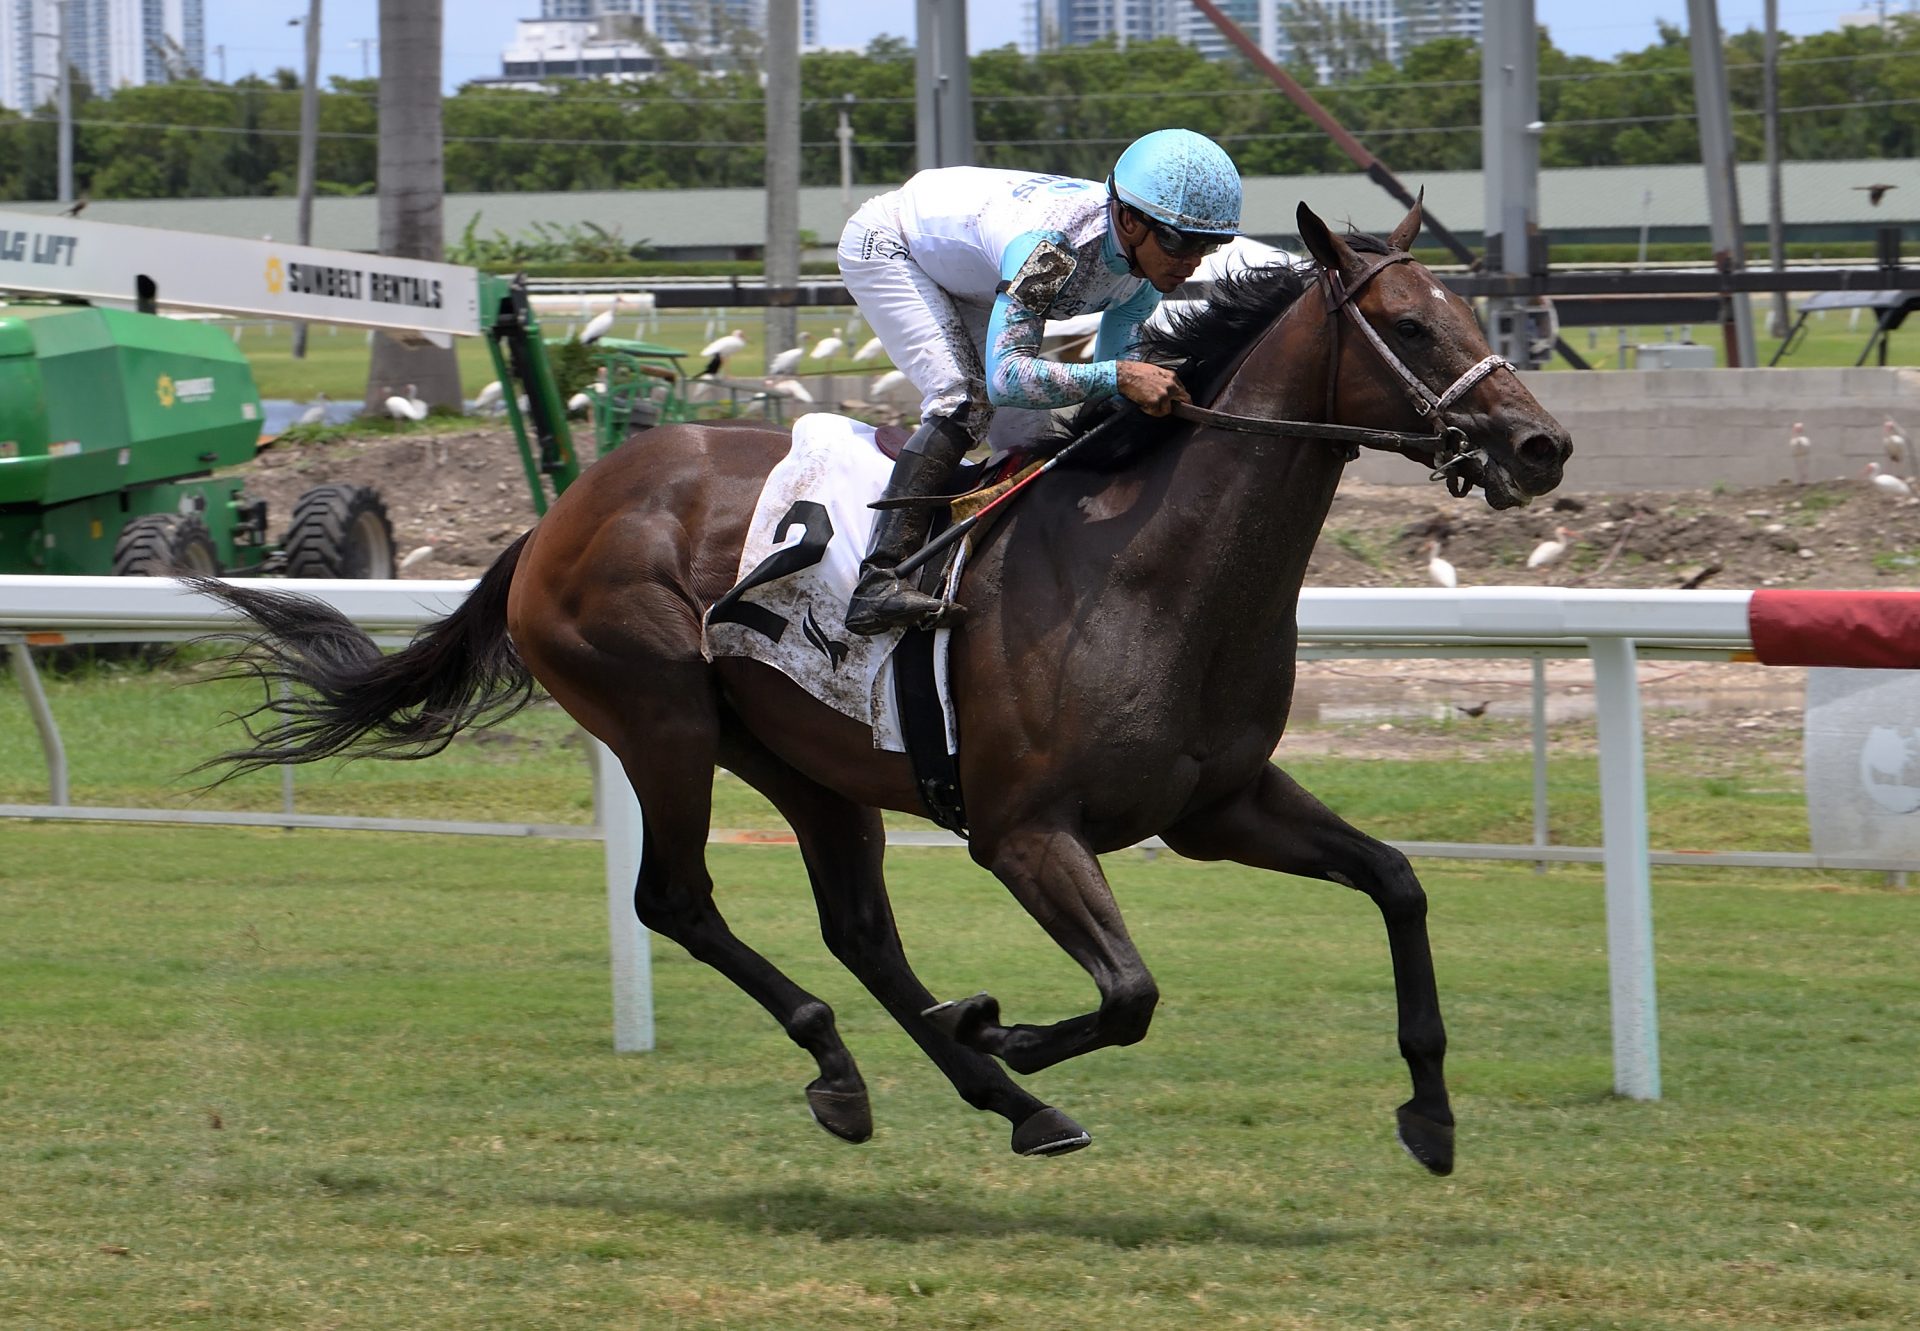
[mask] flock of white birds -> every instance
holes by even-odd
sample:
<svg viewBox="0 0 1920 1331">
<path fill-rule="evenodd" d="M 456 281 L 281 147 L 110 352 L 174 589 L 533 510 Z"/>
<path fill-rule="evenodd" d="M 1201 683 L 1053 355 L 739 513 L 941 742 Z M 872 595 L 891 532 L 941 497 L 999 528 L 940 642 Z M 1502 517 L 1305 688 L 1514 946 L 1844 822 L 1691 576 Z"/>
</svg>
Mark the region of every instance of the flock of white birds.
<svg viewBox="0 0 1920 1331">
<path fill-rule="evenodd" d="M 1856 475 L 1867 480 L 1878 491 L 1896 499 L 1912 499 L 1920 482 L 1915 480 L 1915 463 L 1908 437 L 1897 421 L 1887 416 L 1882 424 L 1882 445 L 1887 464 L 1871 460 Z M 1792 425 L 1788 441 L 1788 449 L 1796 481 L 1805 485 L 1809 480 L 1813 464 L 1814 444 L 1803 423 L 1796 421 Z"/>
<path fill-rule="evenodd" d="M 762 381 L 767 392 L 801 403 L 811 403 L 816 400 L 796 374 L 804 363 L 823 362 L 822 369 L 830 368 L 833 362 L 844 356 L 856 365 L 880 358 L 884 350 L 879 336 L 871 336 L 849 354 L 844 327 L 835 327 L 827 337 L 819 338 L 808 332 L 798 332 L 796 344 L 769 356 Z M 696 378 L 718 378 L 729 361 L 749 346 L 744 331 L 736 328 L 706 344 L 698 353 L 703 366 Z M 889 370 L 876 377 L 868 387 L 868 396 L 878 399 L 907 381 L 899 370 Z"/>
<path fill-rule="evenodd" d="M 1553 537 L 1540 543 L 1530 552 L 1525 565 L 1531 572 L 1544 570 L 1562 560 L 1581 534 L 1575 530 L 1562 526 L 1555 526 Z M 1426 570 L 1429 579 L 1436 587 L 1455 588 L 1460 584 L 1456 567 L 1443 556 L 1444 541 L 1436 538 L 1429 541 L 1425 551 L 1427 558 Z"/>
</svg>

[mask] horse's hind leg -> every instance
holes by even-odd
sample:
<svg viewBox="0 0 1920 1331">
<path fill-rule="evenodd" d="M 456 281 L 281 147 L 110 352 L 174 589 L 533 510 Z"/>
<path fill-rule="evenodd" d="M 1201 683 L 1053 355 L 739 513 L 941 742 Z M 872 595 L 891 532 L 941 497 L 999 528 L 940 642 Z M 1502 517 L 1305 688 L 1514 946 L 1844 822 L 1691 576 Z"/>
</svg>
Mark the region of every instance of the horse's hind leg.
<svg viewBox="0 0 1920 1331">
<path fill-rule="evenodd" d="M 1414 1096 L 1398 1110 L 1399 1139 L 1413 1157 L 1437 1175 L 1451 1173 L 1454 1159 L 1454 1123 L 1442 1070 L 1446 1044 L 1426 924 L 1426 896 L 1405 855 L 1347 824 L 1278 768 L 1270 765 L 1238 795 L 1164 832 L 1164 839 L 1175 852 L 1194 859 L 1228 859 L 1262 868 L 1339 883 L 1367 894 L 1380 910 L 1386 926 L 1397 996 L 1399 1046 L 1411 1073 Z"/>
<path fill-rule="evenodd" d="M 1020 1088 L 992 1058 L 956 1043 L 923 1015 L 935 1000 L 911 969 L 899 938 L 883 875 L 884 833 L 879 812 L 852 802 L 808 778 L 750 738 L 740 734 L 722 748 L 725 765 L 768 797 L 795 831 L 818 906 L 823 936 L 831 952 L 859 979 L 974 1108 L 1002 1115 L 1013 1126 L 1012 1149 L 1026 1155 L 1061 1154 L 1087 1145 L 1091 1137 L 1075 1121 Z"/>
<path fill-rule="evenodd" d="M 641 804 L 644 834 L 642 861 L 634 894 L 639 921 L 725 975 L 775 1017 L 793 1041 L 815 1058 L 820 1076 L 807 1088 L 809 1107 L 823 1128 L 846 1141 L 864 1142 L 873 1131 L 866 1089 L 852 1057 L 837 1032 L 831 1007 L 796 984 L 733 934 L 713 901 L 713 884 L 705 863 L 713 775 L 719 746 L 718 705 L 703 663 L 657 664 L 649 668 L 645 693 L 609 688 L 601 697 L 621 699 L 618 718 L 584 697 L 573 696 L 564 681 L 548 684 L 558 700 L 615 750 Z"/>
</svg>

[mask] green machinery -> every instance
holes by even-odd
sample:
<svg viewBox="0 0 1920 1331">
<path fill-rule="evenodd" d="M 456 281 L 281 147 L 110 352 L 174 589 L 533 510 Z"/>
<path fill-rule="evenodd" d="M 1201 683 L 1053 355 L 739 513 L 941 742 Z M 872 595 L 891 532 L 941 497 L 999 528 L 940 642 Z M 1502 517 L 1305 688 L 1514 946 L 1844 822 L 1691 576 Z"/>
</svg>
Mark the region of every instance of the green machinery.
<svg viewBox="0 0 1920 1331">
<path fill-rule="evenodd" d="M 200 572 L 358 578 L 393 576 L 395 544 L 382 499 L 368 486 L 322 485 L 301 496 L 276 540 L 265 502 L 249 497 L 240 468 L 254 457 L 262 424 L 259 396 L 248 363 L 222 327 L 159 315 L 158 304 L 234 315 L 348 324 L 410 337 L 485 336 L 490 344 L 537 512 L 577 477 L 581 468 L 552 359 L 522 284 L 457 266 L 36 215 L 0 213 L 0 290 L 25 293 L 25 300 L 0 301 L 0 573 L 145 574 L 185 567 Z M 691 418 L 674 349 L 608 338 L 593 354 L 603 373 L 593 410 L 596 453 L 656 421 Z M 163 289 L 152 273 L 180 274 Z"/>
</svg>

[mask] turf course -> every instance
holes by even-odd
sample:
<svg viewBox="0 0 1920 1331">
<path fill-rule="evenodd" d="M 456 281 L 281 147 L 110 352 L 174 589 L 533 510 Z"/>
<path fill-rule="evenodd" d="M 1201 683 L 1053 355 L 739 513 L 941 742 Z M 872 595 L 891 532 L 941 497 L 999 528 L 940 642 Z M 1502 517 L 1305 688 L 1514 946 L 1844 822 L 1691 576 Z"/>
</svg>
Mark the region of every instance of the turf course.
<svg viewBox="0 0 1920 1331">
<path fill-rule="evenodd" d="M 1663 874 L 1656 899 L 1667 1099 L 1649 1106 L 1610 1098 L 1603 916 L 1597 874 L 1427 865 L 1435 944 L 1451 1028 L 1462 1167 L 1451 1180 L 1427 1178 L 1390 1140 L 1390 1110 L 1405 1094 L 1378 916 L 1356 893 L 1227 867 L 1120 854 L 1108 866 L 1165 996 L 1149 1040 L 1043 1073 L 1035 1084 L 1096 1134 L 1092 1150 L 1050 1162 L 1011 1157 L 1001 1122 L 969 1111 L 821 946 L 794 851 L 728 847 L 712 856 L 719 896 L 740 932 L 833 1004 L 875 1095 L 877 1139 L 850 1148 L 808 1124 L 800 1094 L 811 1063 L 733 986 L 670 946 L 655 947 L 660 1049 L 613 1055 L 597 846 L 305 832 L 9 824 L 0 876 L 0 1326 L 50 1331 L 218 1326 L 243 1329 L 1040 1327 L 1487 1328 L 1911 1327 L 1920 1321 L 1918 897 L 1761 876 Z M 904 936 L 936 993 L 992 989 L 1019 1018 L 1052 1020 L 1085 1006 L 1091 987 L 960 852 L 908 850 L 891 857 Z"/>
</svg>

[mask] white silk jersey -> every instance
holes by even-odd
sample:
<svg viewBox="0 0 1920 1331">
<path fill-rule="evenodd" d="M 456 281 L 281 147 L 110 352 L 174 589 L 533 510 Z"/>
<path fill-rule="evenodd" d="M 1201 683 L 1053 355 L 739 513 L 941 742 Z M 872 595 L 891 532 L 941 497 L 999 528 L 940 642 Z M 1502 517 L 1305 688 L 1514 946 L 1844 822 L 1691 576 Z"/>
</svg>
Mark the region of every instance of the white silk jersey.
<svg viewBox="0 0 1920 1331">
<path fill-rule="evenodd" d="M 968 399 L 989 415 L 992 407 L 1055 408 L 1110 394 L 1117 388 L 1117 364 L 1160 299 L 1154 287 L 1131 273 L 1110 225 L 1107 190 L 1100 182 L 970 166 L 921 171 L 898 190 L 872 199 L 850 220 L 840 248 L 840 263 L 849 287 L 894 360 L 926 396 L 925 412 L 942 415 Z M 1093 363 L 1067 365 L 1038 355 L 1045 320 L 1104 312 Z"/>
</svg>

